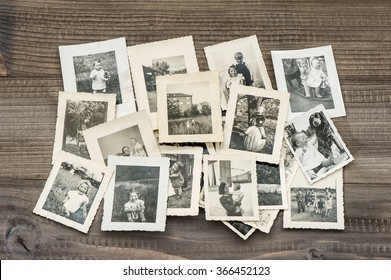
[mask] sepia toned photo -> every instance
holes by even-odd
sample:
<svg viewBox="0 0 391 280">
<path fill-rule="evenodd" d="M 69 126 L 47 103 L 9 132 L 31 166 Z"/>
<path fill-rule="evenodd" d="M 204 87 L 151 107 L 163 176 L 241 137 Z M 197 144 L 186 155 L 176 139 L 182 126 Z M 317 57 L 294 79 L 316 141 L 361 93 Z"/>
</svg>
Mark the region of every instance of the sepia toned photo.
<svg viewBox="0 0 391 280">
<path fill-rule="evenodd" d="M 116 118 L 136 111 L 135 101 L 126 48 L 126 42 L 125 38 L 117 38 L 117 39 L 76 45 L 60 46 L 59 49 L 64 87 L 65 91 L 90 93 L 113 94 L 116 98 Z"/>
<path fill-rule="evenodd" d="M 98 164 L 92 161 L 61 151 L 58 155 L 38 201 L 33 211 L 34 213 L 55 221 L 82 232 L 87 233 L 90 227 L 107 187 L 113 172 L 110 168 Z"/>
<path fill-rule="evenodd" d="M 284 165 L 284 169 L 285 177 L 286 187 L 289 188 L 296 173 L 299 167 L 299 166 L 292 152 L 289 148 L 287 144 L 285 138 L 283 141 L 283 148 L 282 146 L 280 165 Z"/>
<path fill-rule="evenodd" d="M 265 233 L 269 233 L 271 228 L 273 225 L 276 218 L 280 210 L 259 210 L 259 217 L 260 217 L 259 221 L 255 222 L 243 222 L 246 224 Z"/>
<path fill-rule="evenodd" d="M 167 215 L 178 216 L 194 216 L 198 215 L 199 209 L 199 202 L 200 186 L 202 166 L 202 159 L 203 149 L 200 147 L 182 147 L 160 146 L 161 155 L 170 159 L 169 176 L 169 182 L 167 208 Z"/>
<path fill-rule="evenodd" d="M 288 118 L 289 120 L 316 106 L 322 104 L 328 112 L 331 117 L 337 117 L 346 116 L 340 85 L 331 45 L 315 48 L 298 50 L 282 51 L 272 51 L 272 56 L 276 79 L 278 89 L 291 93 L 290 98 L 290 112 Z"/>
<path fill-rule="evenodd" d="M 283 166 L 260 162 L 256 163 L 257 178 L 257 182 L 258 204 L 260 210 L 269 209 L 286 209 L 287 205 L 285 177 Z"/>
<path fill-rule="evenodd" d="M 94 127 L 86 130 L 83 133 L 85 138 L 88 150 L 92 159 L 107 164 L 108 155 L 115 155 L 127 157 L 132 156 L 144 157 L 151 156 L 160 156 L 160 151 L 156 141 L 148 118 L 145 110 L 143 110 Z"/>
<path fill-rule="evenodd" d="M 182 142 L 221 142 L 223 137 L 222 129 L 221 112 L 219 104 L 219 97 L 217 93 L 219 89 L 218 78 L 216 72 L 203 72 L 199 73 L 182 74 L 157 77 L 158 91 L 158 111 L 159 143 L 171 142 L 175 143 Z"/>
<path fill-rule="evenodd" d="M 167 197 L 168 181 L 169 159 L 160 157 L 131 157 L 109 156 L 108 161 L 108 165 L 115 170 L 106 193 L 104 203 L 104 212 L 101 230 L 112 231 L 164 231 L 166 222 Z"/>
<path fill-rule="evenodd" d="M 177 38 L 127 47 L 128 52 L 133 81 L 139 110 L 145 109 L 150 118 L 153 129 L 157 129 L 157 88 L 156 77 L 160 76 L 198 72 L 199 71 L 199 70 L 192 36 Z"/>
<path fill-rule="evenodd" d="M 301 169 L 304 173 L 309 183 L 313 183 L 325 177 L 346 165 L 353 160 L 352 156 L 339 135 L 333 123 L 325 111 L 323 105 L 319 105 L 291 121 L 286 124 L 285 129 L 285 138 L 289 147 L 294 155 Z"/>
<path fill-rule="evenodd" d="M 55 141 L 53 151 L 52 162 L 60 150 L 88 159 L 90 159 L 83 133 L 84 130 L 111 120 L 115 119 L 115 96 L 111 95 L 99 94 L 77 93 L 59 92 Z"/>
<path fill-rule="evenodd" d="M 266 89 L 272 89 L 272 87 L 266 68 L 258 42 L 257 38 L 254 34 L 253 36 L 238 39 L 209 46 L 204 48 L 209 68 L 212 71 L 217 71 L 219 76 L 221 92 L 221 108 L 226 111 L 232 85 L 240 85 L 249 86 Z"/>
<path fill-rule="evenodd" d="M 239 221 L 223 221 L 224 224 L 239 236 L 244 240 L 247 240 L 250 235 L 253 234 L 256 229 L 249 225 L 243 222 Z"/>
<path fill-rule="evenodd" d="M 343 173 L 341 169 L 319 181 L 311 185 L 307 181 L 302 170 L 298 171 L 288 192 L 289 201 L 290 201 L 288 209 L 284 211 L 284 220 L 283 224 L 284 228 L 300 228 L 323 229 L 337 229 L 344 230 L 343 190 Z"/>
<path fill-rule="evenodd" d="M 283 137 L 283 131 L 286 118 L 289 94 L 283 92 L 264 90 L 242 86 L 233 86 L 231 96 L 227 112 L 226 121 L 224 128 L 224 140 L 220 148 L 220 153 L 238 153 L 244 155 L 249 154 L 253 154 L 257 156 L 257 161 L 267 162 L 271 163 L 278 164 L 280 157 L 281 145 Z"/>
<path fill-rule="evenodd" d="M 249 156 L 245 158 L 241 156 L 235 155 L 226 156 L 222 155 L 209 156 L 204 156 L 205 207 L 206 217 L 207 220 L 235 221 L 255 221 L 259 220 L 256 177 L 255 156 Z"/>
</svg>

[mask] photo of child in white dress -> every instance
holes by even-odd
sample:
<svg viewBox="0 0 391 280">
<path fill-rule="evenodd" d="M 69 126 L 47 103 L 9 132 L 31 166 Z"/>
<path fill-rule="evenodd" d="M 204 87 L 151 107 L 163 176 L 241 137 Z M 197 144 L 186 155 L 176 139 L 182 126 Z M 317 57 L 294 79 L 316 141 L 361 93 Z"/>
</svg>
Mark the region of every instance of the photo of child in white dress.
<svg viewBox="0 0 391 280">
<path fill-rule="evenodd" d="M 79 185 L 77 190 L 72 190 L 68 192 L 65 199 L 63 204 L 66 217 L 73 220 L 77 222 L 83 223 L 87 215 L 87 206 L 90 202 L 87 194 L 91 186 L 90 182 L 84 179 Z"/>
<path fill-rule="evenodd" d="M 94 62 L 94 68 L 91 72 L 90 74 L 90 78 L 92 81 L 92 89 L 93 93 L 106 93 L 106 83 L 110 78 L 110 73 L 102 69 L 102 65 L 100 60 L 98 60 Z"/>
</svg>

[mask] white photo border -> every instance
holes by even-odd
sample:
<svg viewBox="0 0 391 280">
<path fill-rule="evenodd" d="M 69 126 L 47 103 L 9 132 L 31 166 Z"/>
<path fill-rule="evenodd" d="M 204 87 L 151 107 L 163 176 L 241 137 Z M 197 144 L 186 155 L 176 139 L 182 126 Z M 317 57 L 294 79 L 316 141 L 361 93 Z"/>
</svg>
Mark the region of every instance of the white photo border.
<svg viewBox="0 0 391 280">
<path fill-rule="evenodd" d="M 60 151 L 57 156 L 52 169 L 47 180 L 36 205 L 33 211 L 34 213 L 67 226 L 75 229 L 84 233 L 88 232 L 91 225 L 97 212 L 98 208 L 107 188 L 113 173 L 112 169 L 89 160 L 61 151 Z M 87 167 L 88 170 L 92 169 L 98 171 L 95 173 L 103 173 L 105 174 L 92 203 L 87 216 L 83 224 L 71 220 L 67 218 L 43 209 L 43 207 L 46 201 L 50 191 L 53 187 L 53 184 L 61 167 L 61 164 L 66 161 L 78 164 L 82 167 Z"/>
<path fill-rule="evenodd" d="M 126 46 L 126 41 L 125 37 L 121 37 L 104 41 L 73 45 L 59 46 L 59 50 L 62 74 L 64 87 L 64 91 L 69 92 L 77 92 L 76 75 L 73 62 L 73 57 L 106 52 L 111 51 L 115 51 L 118 74 L 122 100 L 122 104 L 116 105 L 116 118 L 120 117 L 136 111 L 136 107 L 132 83 Z"/>
<path fill-rule="evenodd" d="M 289 93 L 271 90 L 266 90 L 252 87 L 242 86 L 233 86 L 231 89 L 231 95 L 229 101 L 224 129 L 224 139 L 221 145 L 219 152 L 223 154 L 231 153 L 245 155 L 253 154 L 257 156 L 257 161 L 266 162 L 273 164 L 278 164 L 280 160 L 280 156 L 284 131 L 284 126 L 286 119 L 289 100 Z M 265 154 L 254 152 L 237 150 L 229 148 L 232 134 L 232 129 L 234 122 L 237 102 L 239 94 L 250 95 L 261 97 L 271 98 L 280 100 L 279 111 L 277 119 L 277 125 L 276 127 L 272 154 Z"/>
<path fill-rule="evenodd" d="M 186 69 L 187 73 L 191 73 L 198 72 L 199 70 L 194 44 L 192 36 L 186 36 L 177 38 L 131 46 L 127 47 L 128 54 L 136 98 L 137 104 L 139 110 L 145 109 L 149 117 L 154 131 L 158 128 L 158 112 L 151 112 L 146 89 L 145 86 L 145 80 L 143 70 L 143 64 L 146 60 L 150 60 L 183 55 L 185 60 Z"/>
<path fill-rule="evenodd" d="M 143 222 L 136 222 L 132 223 L 128 222 L 111 222 L 115 187 L 115 172 L 111 179 L 105 195 L 101 230 L 106 231 L 165 231 L 166 220 L 168 180 L 169 158 L 159 157 L 128 157 L 114 156 L 110 155 L 108 158 L 108 166 L 115 169 L 117 165 L 135 166 L 156 167 L 160 167 L 159 174 L 158 199 L 156 211 L 156 219 L 155 223 Z"/>
<path fill-rule="evenodd" d="M 332 90 L 334 106 L 334 109 L 327 109 L 328 112 L 331 118 L 337 117 L 341 117 L 346 116 L 346 113 L 340 84 L 331 44 L 326 46 L 296 50 L 276 51 L 271 51 L 271 53 L 273 64 L 276 80 L 278 90 L 287 91 L 287 87 L 286 83 L 285 78 L 282 60 L 292 58 L 299 58 L 311 56 L 324 56 L 327 67 L 328 72 L 328 76 L 332 81 Z M 288 120 L 291 120 L 305 112 L 291 112 L 291 106 L 289 106 Z"/>
</svg>

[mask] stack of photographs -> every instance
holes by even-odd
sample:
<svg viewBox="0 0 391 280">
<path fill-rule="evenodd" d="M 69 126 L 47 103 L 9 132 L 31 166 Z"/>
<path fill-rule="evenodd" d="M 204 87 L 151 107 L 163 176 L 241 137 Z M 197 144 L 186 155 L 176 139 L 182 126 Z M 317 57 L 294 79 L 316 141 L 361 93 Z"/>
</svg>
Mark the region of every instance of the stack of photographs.
<svg viewBox="0 0 391 280">
<path fill-rule="evenodd" d="M 199 72 L 193 37 L 188 36 L 126 47 L 126 38 L 120 38 L 78 45 L 60 46 L 59 51 L 65 91 L 59 92 L 56 130 L 52 160 L 53 167 L 35 208 L 34 213 L 85 233 L 88 232 L 101 201 L 104 200 L 101 231 L 165 231 L 167 216 L 198 216 L 200 208 L 204 208 L 206 220 L 222 222 L 245 241 L 257 230 L 268 234 L 281 209 L 283 213 L 283 228 L 344 229 L 343 192 L 342 168 L 354 160 L 330 118 L 346 115 L 331 46 L 289 51 L 271 51 L 278 90 L 273 89 L 257 38 L 253 35 L 203 48 L 210 71 Z"/>
</svg>

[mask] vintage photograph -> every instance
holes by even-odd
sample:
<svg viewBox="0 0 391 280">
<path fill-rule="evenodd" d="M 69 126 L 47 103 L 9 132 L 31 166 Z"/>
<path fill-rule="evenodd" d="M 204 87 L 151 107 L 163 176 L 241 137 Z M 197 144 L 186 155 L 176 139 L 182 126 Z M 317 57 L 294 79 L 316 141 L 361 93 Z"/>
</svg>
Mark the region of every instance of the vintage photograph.
<svg viewBox="0 0 391 280">
<path fill-rule="evenodd" d="M 256 229 L 249 225 L 243 222 L 239 221 L 223 221 L 224 224 L 239 236 L 244 240 L 247 240 L 250 235 L 253 234 Z"/>
<path fill-rule="evenodd" d="M 109 155 L 146 157 L 149 156 L 160 156 L 160 151 L 154 136 L 152 128 L 145 110 L 142 110 L 100 125 L 91 128 L 84 131 L 84 136 L 91 159 L 99 161 L 107 165 L 107 160 Z"/>
<path fill-rule="evenodd" d="M 133 89 L 126 47 L 126 39 L 123 37 L 115 39 L 104 41 L 76 45 L 60 46 L 59 50 L 64 87 L 64 91 L 75 92 L 110 94 L 115 95 L 117 107 L 116 116 L 119 117 L 136 111 Z"/>
<path fill-rule="evenodd" d="M 177 38 L 127 47 L 137 103 L 139 109 L 145 109 L 150 118 L 153 129 L 157 129 L 157 88 L 156 77 L 160 76 L 198 72 L 199 70 L 192 36 Z"/>
<path fill-rule="evenodd" d="M 167 197 L 169 164 L 169 159 L 160 157 L 131 157 L 109 156 L 108 161 L 108 166 L 114 169 L 115 172 L 109 184 L 104 201 L 104 211 L 102 225 L 101 229 L 109 231 L 164 231 L 166 222 Z"/>
<path fill-rule="evenodd" d="M 278 89 L 290 92 L 290 113 L 287 119 L 291 119 L 316 106 L 322 104 L 328 112 L 331 117 L 337 117 L 346 116 L 340 85 L 331 45 L 315 48 L 298 50 L 282 51 L 272 51 L 272 56 L 276 79 Z"/>
<path fill-rule="evenodd" d="M 88 159 L 90 159 L 83 133 L 84 130 L 111 120 L 115 119 L 115 96 L 102 94 L 77 93 L 59 92 L 59 96 L 57 116 L 55 142 L 54 144 L 52 162 L 54 161 L 57 154 L 60 150 Z"/>
<path fill-rule="evenodd" d="M 206 47 L 204 49 L 208 64 L 209 69 L 212 71 L 217 71 L 219 76 L 221 93 L 221 106 L 223 110 L 226 110 L 230 94 L 230 89 L 232 85 L 239 85 L 250 86 L 272 90 L 272 87 L 262 55 L 257 38 L 254 34 L 253 36 L 238 39 Z"/>
<path fill-rule="evenodd" d="M 284 210 L 284 220 L 283 224 L 284 228 L 301 228 L 324 229 L 337 229 L 344 230 L 343 190 L 343 175 L 342 168 L 334 173 L 318 182 L 311 185 L 306 180 L 302 171 L 298 171 L 288 192 L 288 195 L 290 204 L 287 210 Z"/>
<path fill-rule="evenodd" d="M 257 161 L 267 162 L 277 164 L 279 163 L 283 134 L 284 125 L 286 118 L 289 94 L 284 92 L 273 91 L 241 86 L 233 86 L 227 112 L 226 121 L 224 128 L 224 140 L 220 148 L 221 153 L 239 153 L 243 155 L 248 154 L 253 154 L 257 156 Z"/>
<path fill-rule="evenodd" d="M 237 155 L 214 155 L 204 155 L 204 162 L 205 202 L 206 220 L 237 221 L 255 221 L 259 220 L 257 192 L 257 179 L 255 163 L 255 156 L 250 156 L 244 157 Z"/>
<path fill-rule="evenodd" d="M 113 172 L 110 168 L 98 164 L 92 161 L 61 151 L 58 155 L 38 201 L 33 211 L 34 213 L 55 221 L 82 232 L 87 233 L 93 220 L 97 210 L 105 192 Z"/>
<path fill-rule="evenodd" d="M 260 217 L 259 221 L 255 222 L 243 222 L 246 224 L 265 233 L 269 233 L 271 228 L 273 225 L 276 218 L 280 210 L 259 210 L 259 217 Z"/>
<path fill-rule="evenodd" d="M 218 78 L 216 72 L 201 72 L 157 77 L 158 91 L 158 113 L 159 143 L 174 142 L 174 143 L 183 142 L 221 142 L 223 138 L 222 128 L 221 113 L 219 102 L 219 97 L 217 93 L 219 89 Z"/>
<path fill-rule="evenodd" d="M 289 148 L 287 144 L 285 139 L 284 138 L 282 147 L 280 165 L 284 166 L 285 180 L 287 188 L 291 185 L 293 179 L 299 167 L 299 166 L 292 152 Z"/>
<path fill-rule="evenodd" d="M 167 215 L 176 216 L 194 216 L 198 215 L 199 209 L 199 202 L 200 186 L 202 166 L 202 157 L 203 151 L 202 147 L 184 147 L 160 146 L 161 155 L 170 159 L 169 176 L 169 182 L 167 208 Z"/>
<path fill-rule="evenodd" d="M 285 175 L 284 171 L 283 166 L 260 162 L 256 162 L 257 182 L 258 204 L 260 210 L 271 209 L 287 209 L 287 203 L 285 179 Z"/>
<path fill-rule="evenodd" d="M 313 183 L 323 178 L 346 165 L 354 159 L 342 140 L 329 116 L 328 117 L 323 105 L 319 105 L 291 121 L 286 124 L 285 129 L 285 138 L 300 167 L 305 174 L 308 182 Z"/>
</svg>

